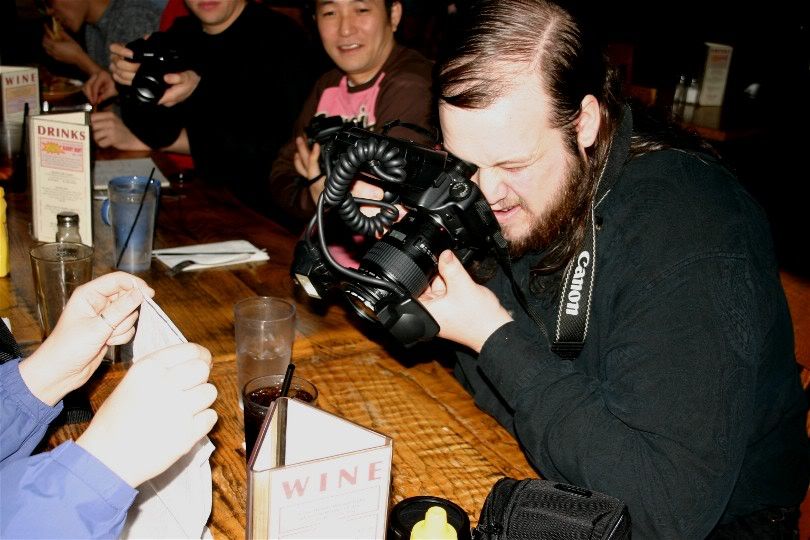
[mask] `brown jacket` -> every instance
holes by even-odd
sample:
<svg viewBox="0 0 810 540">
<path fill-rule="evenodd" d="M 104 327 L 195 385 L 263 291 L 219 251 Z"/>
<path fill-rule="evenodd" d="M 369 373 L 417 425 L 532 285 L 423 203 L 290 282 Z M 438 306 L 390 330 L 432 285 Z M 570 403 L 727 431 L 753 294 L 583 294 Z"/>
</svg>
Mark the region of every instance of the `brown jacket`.
<svg viewBox="0 0 810 540">
<path fill-rule="evenodd" d="M 370 81 L 360 86 L 348 88 L 349 93 L 360 92 L 373 86 L 383 73 L 374 109 L 376 119 L 375 126 L 366 126 L 378 132 L 387 123 L 393 120 L 399 120 L 431 129 L 432 124 L 432 110 L 431 77 L 432 63 L 416 51 L 396 45 L 380 72 Z M 296 152 L 294 137 L 281 150 L 273 165 L 268 186 L 271 205 L 277 218 L 283 221 L 293 220 L 299 225 L 313 215 L 315 206 L 303 181 L 295 169 L 293 160 Z M 306 101 L 294 127 L 294 134 L 301 135 L 313 116 L 325 90 L 337 87 L 345 74 L 336 68 L 320 77 Z M 393 128 L 388 134 L 424 142 L 413 131 L 402 128 Z"/>
</svg>

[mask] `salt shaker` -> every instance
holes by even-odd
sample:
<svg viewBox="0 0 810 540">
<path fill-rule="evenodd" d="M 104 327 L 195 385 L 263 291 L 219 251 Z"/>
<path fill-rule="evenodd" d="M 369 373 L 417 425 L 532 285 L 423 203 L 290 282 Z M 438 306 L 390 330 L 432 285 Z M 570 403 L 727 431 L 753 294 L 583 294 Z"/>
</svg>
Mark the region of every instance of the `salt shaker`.
<svg viewBox="0 0 810 540">
<path fill-rule="evenodd" d="M 685 101 L 686 97 L 687 84 L 686 81 L 686 75 L 682 74 L 676 86 L 673 101 L 674 104 L 679 104 Z"/>
<path fill-rule="evenodd" d="M 692 78 L 689 86 L 686 91 L 685 100 L 687 104 L 697 104 L 699 91 L 698 82 L 697 78 Z"/>
<path fill-rule="evenodd" d="M 82 241 L 79 230 L 79 217 L 76 212 L 64 211 L 57 214 L 57 224 L 56 241 L 61 242 L 82 243 Z"/>
</svg>

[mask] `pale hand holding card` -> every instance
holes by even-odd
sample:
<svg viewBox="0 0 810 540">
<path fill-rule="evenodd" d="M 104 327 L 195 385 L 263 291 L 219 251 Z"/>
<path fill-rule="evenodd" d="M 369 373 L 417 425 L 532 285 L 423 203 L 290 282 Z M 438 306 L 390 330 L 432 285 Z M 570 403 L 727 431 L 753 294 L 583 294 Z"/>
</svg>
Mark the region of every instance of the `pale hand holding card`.
<svg viewBox="0 0 810 540">
<path fill-rule="evenodd" d="M 209 458 L 215 448 L 208 437 L 204 437 L 184 456 L 163 473 L 138 487 L 139 493 L 130 509 L 121 538 L 207 538 L 211 535 L 206 526 L 211 511 L 212 499 L 212 485 Z M 187 341 L 180 331 L 158 305 L 146 296 L 140 310 L 137 330 L 133 342 L 133 358 L 137 359 L 156 350 Z"/>
</svg>

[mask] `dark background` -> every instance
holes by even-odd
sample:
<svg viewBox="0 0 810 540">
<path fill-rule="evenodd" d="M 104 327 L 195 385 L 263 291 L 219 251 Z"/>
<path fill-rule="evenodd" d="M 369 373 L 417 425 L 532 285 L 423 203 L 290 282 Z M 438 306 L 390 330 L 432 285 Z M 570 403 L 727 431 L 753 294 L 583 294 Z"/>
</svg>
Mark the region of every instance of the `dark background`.
<svg viewBox="0 0 810 540">
<path fill-rule="evenodd" d="M 677 2 L 656 2 L 636 0 L 599 1 L 561 0 L 586 20 L 592 29 L 598 32 L 603 43 L 632 44 L 632 84 L 657 88 L 659 102 L 666 106 L 680 75 L 699 76 L 703 66 L 703 42 L 711 41 L 734 46 L 723 109 L 739 123 L 757 127 L 756 135 L 715 145 L 743 184 L 762 205 L 771 221 L 780 264 L 785 268 L 810 277 L 810 264 L 803 252 L 808 243 L 806 184 L 810 178 L 806 166 L 810 140 L 810 2 L 778 0 L 755 3 L 750 7 L 731 0 L 684 0 Z M 60 74 L 75 76 L 80 74 L 64 72 L 43 56 L 40 47 L 42 21 L 33 0 L 0 0 L 0 64 L 42 63 Z M 398 32 L 399 40 L 435 59 L 441 53 L 444 37 L 453 30 L 455 18 L 447 14 L 448 0 L 403 0 L 405 16 Z M 298 14 L 298 20 L 318 39 L 303 0 L 264 0 Z M 454 4 L 462 11 L 468 0 L 460 0 Z"/>
</svg>

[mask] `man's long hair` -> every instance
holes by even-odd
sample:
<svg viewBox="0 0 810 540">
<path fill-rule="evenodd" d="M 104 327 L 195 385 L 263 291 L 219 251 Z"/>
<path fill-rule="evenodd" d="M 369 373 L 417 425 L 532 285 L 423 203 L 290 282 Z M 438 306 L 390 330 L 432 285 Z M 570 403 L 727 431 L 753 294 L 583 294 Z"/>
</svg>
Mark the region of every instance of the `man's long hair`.
<svg viewBox="0 0 810 540">
<path fill-rule="evenodd" d="M 574 185 L 566 202 L 568 218 L 561 223 L 555 237 L 543 248 L 543 258 L 531 271 L 535 278 L 554 273 L 565 265 L 582 241 L 585 232 L 586 218 L 594 196 L 597 182 L 609 155 L 612 139 L 619 126 L 625 103 L 617 70 L 611 67 L 596 34 L 585 29 L 583 22 L 558 4 L 545 0 L 480 0 L 471 4 L 438 66 L 437 93 L 441 102 L 464 109 L 485 108 L 510 91 L 512 78 L 508 69 L 520 64 L 535 71 L 543 92 L 550 98 L 552 115 L 549 121 L 552 128 L 561 129 L 569 152 L 579 159 L 575 124 L 582 99 L 588 95 L 594 96 L 600 104 L 601 122 L 595 143 L 585 151 L 588 159 L 577 164 L 582 171 L 582 180 Z M 720 158 L 713 148 L 695 134 L 688 133 L 669 120 L 634 110 L 634 132 L 630 143 L 629 160 L 650 152 L 672 148 Z"/>
</svg>

